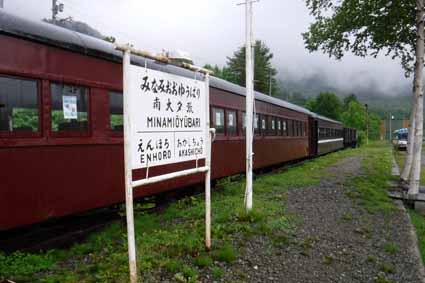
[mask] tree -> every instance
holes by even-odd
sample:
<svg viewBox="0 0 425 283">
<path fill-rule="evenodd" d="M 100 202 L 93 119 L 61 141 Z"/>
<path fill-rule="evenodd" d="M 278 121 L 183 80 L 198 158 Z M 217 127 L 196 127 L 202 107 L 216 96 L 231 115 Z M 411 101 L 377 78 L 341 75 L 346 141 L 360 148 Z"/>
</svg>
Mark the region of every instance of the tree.
<svg viewBox="0 0 425 283">
<path fill-rule="evenodd" d="M 414 32 L 416 28 L 415 11 L 415 1 L 397 0 L 390 1 L 386 0 L 370 0 L 366 1 L 352 0 L 306 0 L 306 4 L 316 21 L 310 25 L 308 32 L 303 33 L 306 48 L 310 51 L 321 51 L 337 59 L 341 59 L 346 51 L 352 51 L 355 55 L 363 57 L 370 55 L 375 57 L 382 52 L 386 55 L 390 55 L 394 58 L 400 58 L 403 66 L 407 74 L 413 71 L 416 37 Z"/>
<path fill-rule="evenodd" d="M 347 111 L 351 102 L 358 102 L 358 100 L 355 94 L 350 94 L 350 95 L 344 98 L 343 101 L 343 105 L 344 111 Z"/>
<path fill-rule="evenodd" d="M 334 119 L 338 120 L 342 111 L 342 105 L 340 99 L 333 93 L 325 92 L 319 94 L 316 98 L 310 99 L 307 103 L 306 107 L 310 110 L 321 115 Z"/>
<path fill-rule="evenodd" d="M 275 68 L 273 68 L 271 62 L 273 55 L 268 47 L 261 41 L 257 40 L 254 47 L 254 90 L 267 94 L 270 94 L 270 85 L 271 87 L 271 92 L 272 96 L 276 95 L 278 91 L 276 76 L 277 72 Z M 233 82 L 243 86 L 245 85 L 245 47 L 240 47 L 233 55 L 232 57 L 228 57 L 227 66 L 222 70 L 226 72 L 226 76 Z"/>
<path fill-rule="evenodd" d="M 343 122 L 344 126 L 357 129 L 358 130 L 362 130 L 362 131 L 366 130 L 366 110 L 364 106 L 362 105 L 357 101 L 351 101 L 347 107 L 346 111 L 342 113 L 341 118 L 342 123 Z"/>
<path fill-rule="evenodd" d="M 301 92 L 295 91 L 288 97 L 288 101 L 297 105 L 301 106 L 305 106 L 307 102 L 307 99 Z"/>
<path fill-rule="evenodd" d="M 308 32 L 303 34 L 306 48 L 312 52 L 320 50 L 330 56 L 338 59 L 342 58 L 345 52 L 350 51 L 356 55 L 364 57 L 370 55 L 375 57 L 383 51 L 386 56 L 390 55 L 394 58 L 399 58 L 407 76 L 413 72 L 413 66 L 415 66 L 414 94 L 415 100 L 414 126 L 411 130 L 414 137 L 413 142 L 413 157 L 412 168 L 410 174 L 409 194 L 417 194 L 419 184 L 422 135 L 423 135 L 423 88 L 422 77 L 423 73 L 424 43 L 424 0 L 409 1 L 401 0 L 369 0 L 365 1 L 351 0 L 306 0 L 307 5 L 315 19 L 314 23 L 310 25 Z"/>
</svg>

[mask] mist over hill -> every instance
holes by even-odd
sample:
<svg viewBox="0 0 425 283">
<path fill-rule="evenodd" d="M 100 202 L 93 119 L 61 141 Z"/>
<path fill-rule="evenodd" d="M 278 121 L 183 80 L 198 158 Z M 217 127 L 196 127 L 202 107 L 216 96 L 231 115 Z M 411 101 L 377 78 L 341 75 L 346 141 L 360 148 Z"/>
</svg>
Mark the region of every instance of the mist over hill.
<svg viewBox="0 0 425 283">
<path fill-rule="evenodd" d="M 408 80 L 395 86 L 388 87 L 388 82 L 378 82 L 369 78 L 364 74 L 359 74 L 359 76 L 347 78 L 342 80 L 334 78 L 324 71 L 318 71 L 303 75 L 282 71 L 278 75 L 281 98 L 303 106 L 308 99 L 317 95 L 322 92 L 333 92 L 342 99 L 351 94 L 355 94 L 361 102 L 369 105 L 370 109 L 376 112 L 383 118 L 387 117 L 390 113 L 401 119 L 408 117 L 411 108 L 412 96 L 411 85 Z"/>
</svg>

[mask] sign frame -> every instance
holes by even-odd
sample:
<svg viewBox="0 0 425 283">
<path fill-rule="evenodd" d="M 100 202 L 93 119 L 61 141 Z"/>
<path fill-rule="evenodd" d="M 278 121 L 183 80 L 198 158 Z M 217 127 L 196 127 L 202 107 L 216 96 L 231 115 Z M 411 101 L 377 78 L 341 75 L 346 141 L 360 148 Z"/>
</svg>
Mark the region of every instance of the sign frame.
<svg viewBox="0 0 425 283">
<path fill-rule="evenodd" d="M 130 139 L 132 131 L 132 126 L 130 116 L 131 95 L 129 95 L 131 82 L 130 79 L 131 54 L 133 54 L 165 62 L 166 58 L 153 56 L 143 51 L 139 51 L 133 48 L 129 45 L 116 45 L 116 49 L 123 52 L 123 89 L 124 133 L 124 157 L 126 208 L 127 230 L 129 261 L 130 283 L 137 283 L 137 276 L 136 251 L 134 221 L 133 196 L 133 189 L 141 186 L 155 183 L 179 177 L 201 173 L 205 173 L 205 247 L 207 251 L 211 249 L 211 175 L 211 149 L 212 137 L 215 133 L 215 129 L 210 128 L 209 101 L 209 75 L 211 71 L 188 64 L 183 63 L 182 66 L 195 72 L 199 72 L 205 75 L 205 126 L 205 148 L 206 152 L 205 159 L 205 165 L 198 168 L 198 159 L 196 159 L 196 167 L 194 168 L 152 177 L 147 174 L 145 179 L 133 181 L 131 155 L 131 143 Z M 148 173 L 149 167 L 146 168 Z"/>
</svg>

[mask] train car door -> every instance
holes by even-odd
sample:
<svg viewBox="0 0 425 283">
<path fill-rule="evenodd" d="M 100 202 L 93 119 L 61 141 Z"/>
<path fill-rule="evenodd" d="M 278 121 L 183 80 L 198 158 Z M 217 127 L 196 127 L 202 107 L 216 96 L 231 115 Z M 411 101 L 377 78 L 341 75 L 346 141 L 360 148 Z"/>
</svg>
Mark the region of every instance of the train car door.
<svg viewBox="0 0 425 283">
<path fill-rule="evenodd" d="M 318 122 L 315 118 L 311 117 L 309 117 L 309 155 L 312 156 L 316 156 L 318 148 L 317 149 L 318 141 Z"/>
</svg>

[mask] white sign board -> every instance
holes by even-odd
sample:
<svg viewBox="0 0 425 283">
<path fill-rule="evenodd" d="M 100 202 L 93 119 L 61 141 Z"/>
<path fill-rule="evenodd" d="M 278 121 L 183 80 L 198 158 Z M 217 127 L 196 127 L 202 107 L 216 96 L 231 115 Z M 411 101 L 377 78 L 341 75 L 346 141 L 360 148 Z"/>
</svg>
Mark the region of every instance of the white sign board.
<svg viewBox="0 0 425 283">
<path fill-rule="evenodd" d="M 129 69 L 129 94 L 131 98 L 131 103 L 129 111 L 131 127 L 131 159 L 132 169 L 143 168 L 205 158 L 206 154 L 205 140 L 206 136 L 206 115 L 205 82 L 196 80 L 131 65 Z"/>
<path fill-rule="evenodd" d="M 64 119 L 77 119 L 77 97 L 75 96 L 63 96 L 63 111 Z"/>
</svg>

